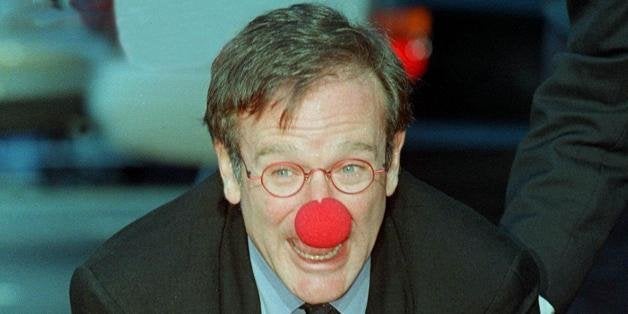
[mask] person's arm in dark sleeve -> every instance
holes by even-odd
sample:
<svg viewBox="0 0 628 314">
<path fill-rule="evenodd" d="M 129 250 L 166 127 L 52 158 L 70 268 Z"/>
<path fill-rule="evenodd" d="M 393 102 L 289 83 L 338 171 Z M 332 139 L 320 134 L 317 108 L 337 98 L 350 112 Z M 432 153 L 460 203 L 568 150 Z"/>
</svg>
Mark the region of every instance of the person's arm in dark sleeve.
<svg viewBox="0 0 628 314">
<path fill-rule="evenodd" d="M 540 313 L 538 300 L 539 290 L 539 275 L 538 268 L 534 260 L 528 251 L 523 250 L 513 261 L 509 272 L 504 276 L 503 285 L 500 290 L 500 294 L 495 296 L 489 307 L 484 313 L 507 313 L 530 314 Z"/>
<path fill-rule="evenodd" d="M 593 261 L 595 254 L 601 247 L 618 218 L 627 205 L 628 191 L 628 0 L 596 1 L 574 0 L 567 3 L 572 24 L 567 51 L 556 56 L 554 74 L 538 88 L 533 99 L 530 131 L 519 147 L 511 172 L 506 201 L 506 209 L 500 225 L 535 252 L 542 274 L 542 295 L 550 301 L 559 312 L 563 311 L 575 295 Z"/>
<path fill-rule="evenodd" d="M 70 300 L 72 313 L 121 313 L 123 312 L 109 295 L 105 289 L 100 285 L 98 281 L 89 269 L 82 266 L 75 270 L 70 285 Z"/>
</svg>

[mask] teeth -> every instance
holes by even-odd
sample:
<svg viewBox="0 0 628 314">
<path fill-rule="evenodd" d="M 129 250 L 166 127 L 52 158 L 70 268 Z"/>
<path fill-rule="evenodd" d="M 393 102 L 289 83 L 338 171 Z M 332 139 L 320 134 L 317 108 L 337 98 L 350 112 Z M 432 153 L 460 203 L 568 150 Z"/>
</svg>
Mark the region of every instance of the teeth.
<svg viewBox="0 0 628 314">
<path fill-rule="evenodd" d="M 306 259 L 314 261 L 320 261 L 330 259 L 337 255 L 340 250 L 342 246 L 342 244 L 340 244 L 332 249 L 328 252 L 323 254 L 313 254 L 307 253 L 302 250 L 293 243 L 291 243 L 293 248 L 297 253 L 300 256 Z"/>
</svg>

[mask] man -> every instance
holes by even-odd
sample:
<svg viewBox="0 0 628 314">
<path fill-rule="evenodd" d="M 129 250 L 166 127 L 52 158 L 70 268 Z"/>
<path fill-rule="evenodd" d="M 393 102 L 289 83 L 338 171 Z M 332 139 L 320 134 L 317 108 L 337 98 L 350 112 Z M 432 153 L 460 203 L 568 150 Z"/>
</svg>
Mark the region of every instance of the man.
<svg viewBox="0 0 628 314">
<path fill-rule="evenodd" d="M 291 313 L 325 311 L 332 313 L 416 313 L 421 312 L 518 313 L 537 312 L 538 271 L 530 255 L 501 234 L 483 218 L 401 170 L 399 162 L 407 125 L 411 120 L 407 80 L 395 56 L 377 33 L 351 24 L 335 10 L 319 5 L 299 5 L 272 11 L 255 19 L 224 48 L 213 63 L 206 118 L 218 157 L 220 178 L 215 175 L 179 198 L 145 216 L 114 236 L 74 273 L 71 285 L 71 304 L 74 312 Z"/>
<path fill-rule="evenodd" d="M 577 313 L 601 312 L 606 313 L 625 313 L 628 305 L 628 173 L 628 2 L 624 0 L 608 1 L 589 1 L 569 0 L 567 4 L 571 25 L 566 51 L 557 55 L 552 75 L 537 89 L 532 106 L 530 131 L 519 147 L 509 182 L 506 210 L 501 224 L 535 252 L 541 267 L 542 279 L 542 293 L 559 312 L 570 311 Z"/>
</svg>

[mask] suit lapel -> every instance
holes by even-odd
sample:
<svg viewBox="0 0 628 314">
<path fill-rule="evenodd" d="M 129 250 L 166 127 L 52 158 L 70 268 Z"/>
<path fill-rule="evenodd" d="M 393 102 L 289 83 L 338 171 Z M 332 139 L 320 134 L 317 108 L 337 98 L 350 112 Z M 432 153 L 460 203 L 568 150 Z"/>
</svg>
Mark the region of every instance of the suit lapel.
<svg viewBox="0 0 628 314">
<path fill-rule="evenodd" d="M 227 217 L 222 235 L 219 260 L 220 266 L 220 289 L 221 313 L 259 313 L 261 312 L 258 294 L 250 262 L 247 244 L 247 237 L 243 221 L 239 207 L 228 208 Z"/>
<path fill-rule="evenodd" d="M 379 235 L 371 256 L 372 263 L 371 269 L 369 295 L 366 313 L 415 313 L 411 290 L 410 281 L 408 280 L 407 267 L 405 260 L 402 253 L 400 244 L 393 220 L 387 210 Z"/>
</svg>

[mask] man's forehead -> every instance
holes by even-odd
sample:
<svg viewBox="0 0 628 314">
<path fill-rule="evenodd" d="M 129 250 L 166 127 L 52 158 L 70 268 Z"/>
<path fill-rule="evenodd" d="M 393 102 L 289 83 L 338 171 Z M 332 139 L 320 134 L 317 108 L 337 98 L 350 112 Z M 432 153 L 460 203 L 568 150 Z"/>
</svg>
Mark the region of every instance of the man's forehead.
<svg viewBox="0 0 628 314">
<path fill-rule="evenodd" d="M 267 155 L 293 152 L 309 148 L 332 149 L 342 152 L 351 150 L 355 151 L 378 152 L 382 143 L 378 143 L 385 131 L 385 106 L 382 98 L 383 90 L 377 78 L 363 71 L 361 75 L 332 76 L 311 87 L 298 104 L 290 103 L 285 96 L 285 91 L 278 93 L 273 104 L 267 106 L 262 113 L 239 115 L 237 124 L 240 136 L 240 145 L 257 159 Z M 282 124 L 283 114 L 292 108 L 291 117 L 288 123 Z"/>
<path fill-rule="evenodd" d="M 366 87 L 359 93 L 353 93 L 344 97 L 358 100 L 362 106 L 357 114 L 376 112 L 381 116 L 385 116 L 387 98 L 382 84 L 372 71 L 351 69 L 333 72 L 324 76 L 304 87 L 296 94 L 291 82 L 287 82 L 273 91 L 269 101 L 256 112 L 248 112 L 238 115 L 238 125 L 248 120 L 254 123 L 276 123 L 283 129 L 288 129 L 292 122 L 298 117 L 304 115 L 306 120 L 310 111 L 323 112 L 333 115 L 341 108 L 326 106 L 324 102 L 312 101 L 317 99 L 312 95 L 317 95 L 322 91 L 332 89 L 343 83 L 351 81 Z M 309 104 L 304 107 L 304 103 Z"/>
</svg>

